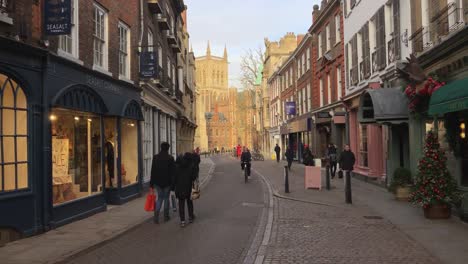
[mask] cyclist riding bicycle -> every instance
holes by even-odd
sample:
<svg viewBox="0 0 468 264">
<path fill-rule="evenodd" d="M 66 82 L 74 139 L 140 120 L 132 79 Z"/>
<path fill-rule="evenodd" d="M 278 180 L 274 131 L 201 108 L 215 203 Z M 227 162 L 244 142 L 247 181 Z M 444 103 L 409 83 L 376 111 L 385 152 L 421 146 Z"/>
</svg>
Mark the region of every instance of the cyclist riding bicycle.
<svg viewBox="0 0 468 264">
<path fill-rule="evenodd" d="M 250 152 L 248 148 L 247 147 L 243 147 L 243 151 L 241 155 L 241 164 L 242 170 L 247 169 L 247 176 L 251 177 L 250 176 L 251 164 L 252 157 Z"/>
</svg>

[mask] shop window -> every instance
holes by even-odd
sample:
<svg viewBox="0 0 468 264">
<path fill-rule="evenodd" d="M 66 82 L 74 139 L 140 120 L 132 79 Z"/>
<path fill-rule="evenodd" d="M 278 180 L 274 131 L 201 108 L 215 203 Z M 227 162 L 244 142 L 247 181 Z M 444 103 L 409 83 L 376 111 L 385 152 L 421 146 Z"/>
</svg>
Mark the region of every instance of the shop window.
<svg viewBox="0 0 468 264">
<path fill-rule="evenodd" d="M 360 144 L 359 151 L 359 165 L 363 167 L 368 167 L 368 149 L 367 130 L 367 125 L 364 125 L 360 124 L 359 127 Z"/>
<path fill-rule="evenodd" d="M 28 147 L 27 143 L 28 139 L 27 128 L 27 99 L 21 87 L 15 81 L 4 75 L 0 74 L 0 165 L 0 193 L 10 191 L 25 189 L 29 187 L 28 176 Z"/>
<path fill-rule="evenodd" d="M 123 118 L 121 122 L 121 164 L 122 186 L 126 186 L 138 182 L 138 126 L 136 120 L 128 119 Z"/>
<path fill-rule="evenodd" d="M 54 108 L 50 116 L 52 139 L 52 172 L 53 194 L 53 204 L 56 205 L 97 194 L 102 192 L 102 187 L 101 172 L 102 168 L 101 153 L 101 132 L 100 117 L 86 112 L 81 112 L 69 110 Z"/>
<path fill-rule="evenodd" d="M 117 167 L 118 149 L 118 144 L 117 119 L 112 117 L 113 118 L 104 118 L 104 128 L 105 133 L 104 138 L 104 162 L 105 180 L 105 184 L 106 188 L 117 188 L 117 179 L 118 171 Z"/>
<path fill-rule="evenodd" d="M 143 145 L 143 160 L 144 178 L 145 183 L 150 180 L 151 169 L 153 154 L 153 121 L 152 108 L 148 106 L 145 106 L 144 111 L 144 118 Z"/>
</svg>

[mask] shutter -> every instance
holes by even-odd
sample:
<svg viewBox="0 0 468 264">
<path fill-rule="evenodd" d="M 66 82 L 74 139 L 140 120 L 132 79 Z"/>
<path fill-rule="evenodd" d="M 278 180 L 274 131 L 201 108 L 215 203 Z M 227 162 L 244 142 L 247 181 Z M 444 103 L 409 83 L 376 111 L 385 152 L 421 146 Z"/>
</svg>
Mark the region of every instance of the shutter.
<svg viewBox="0 0 468 264">
<path fill-rule="evenodd" d="M 353 85 L 357 84 L 359 81 L 358 62 L 357 42 L 357 34 L 353 36 L 352 43 L 352 81 Z"/>
<path fill-rule="evenodd" d="M 413 52 L 420 52 L 423 50 L 422 27 L 422 15 L 421 0 L 411 0 L 410 5 L 412 15 L 411 18 L 411 35 L 408 39 L 412 41 L 412 46 Z"/>
<path fill-rule="evenodd" d="M 382 8 L 380 8 L 378 12 L 376 22 L 377 20 L 377 63 L 379 70 L 381 70 L 385 68 L 386 64 L 386 51 L 385 46 L 386 48 L 385 33 L 385 11 L 383 6 Z"/>
<path fill-rule="evenodd" d="M 364 74 L 364 78 L 368 78 L 370 75 L 370 53 L 369 34 L 369 24 L 367 21 L 366 23 L 361 30 L 362 38 L 362 46 L 363 62 Z"/>
<path fill-rule="evenodd" d="M 348 11 L 348 9 L 347 0 L 345 0 L 343 1 L 344 11 L 344 16 L 347 17 Z M 465 0 L 467 1 L 468 1 L 468 0 Z"/>
<path fill-rule="evenodd" d="M 400 29 L 400 0 L 393 0 L 393 18 L 394 30 L 393 34 L 394 42 L 394 55 L 396 60 L 402 59 L 401 58 L 401 50 Z"/>
<path fill-rule="evenodd" d="M 349 83 L 350 85 L 349 72 L 350 74 L 349 59 L 348 53 L 349 46 L 347 43 L 345 46 L 345 68 L 346 66 L 345 82 L 348 87 L 350 86 Z"/>
</svg>

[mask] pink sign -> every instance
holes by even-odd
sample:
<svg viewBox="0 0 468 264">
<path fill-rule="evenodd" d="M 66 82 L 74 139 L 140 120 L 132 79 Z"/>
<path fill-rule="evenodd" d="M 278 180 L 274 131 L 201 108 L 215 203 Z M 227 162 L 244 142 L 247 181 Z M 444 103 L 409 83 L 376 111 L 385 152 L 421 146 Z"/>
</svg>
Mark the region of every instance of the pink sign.
<svg viewBox="0 0 468 264">
<path fill-rule="evenodd" d="M 305 166 L 305 188 L 308 189 L 317 189 L 321 190 L 322 186 L 322 184 L 321 167 L 311 166 Z"/>
</svg>

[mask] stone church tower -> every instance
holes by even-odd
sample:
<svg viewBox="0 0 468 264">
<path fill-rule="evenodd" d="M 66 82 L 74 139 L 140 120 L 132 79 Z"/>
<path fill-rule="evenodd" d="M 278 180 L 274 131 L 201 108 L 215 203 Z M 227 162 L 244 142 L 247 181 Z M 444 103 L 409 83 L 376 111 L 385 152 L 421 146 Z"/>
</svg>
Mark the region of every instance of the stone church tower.
<svg viewBox="0 0 468 264">
<path fill-rule="evenodd" d="M 224 53 L 222 57 L 212 55 L 209 42 L 208 42 L 205 56 L 197 57 L 195 62 L 196 68 L 197 90 L 197 116 L 198 126 L 195 137 L 196 139 L 195 145 L 204 150 L 223 147 L 226 149 L 231 148 L 235 141 L 231 139 L 235 137 L 235 131 L 231 129 L 234 127 L 235 118 L 232 118 L 235 111 L 236 103 L 236 89 L 228 88 L 228 55 L 226 46 L 224 49 Z M 213 137 L 220 135 L 222 129 L 223 135 L 229 138 L 221 142 Z M 211 118 L 215 115 L 219 115 L 224 118 L 220 118 Z M 211 134 L 212 138 L 209 138 Z"/>
</svg>

